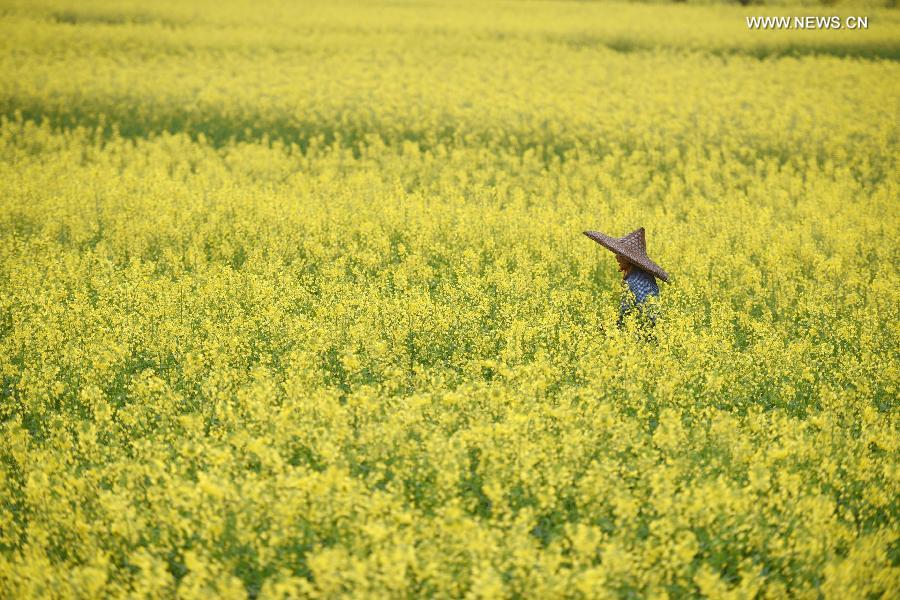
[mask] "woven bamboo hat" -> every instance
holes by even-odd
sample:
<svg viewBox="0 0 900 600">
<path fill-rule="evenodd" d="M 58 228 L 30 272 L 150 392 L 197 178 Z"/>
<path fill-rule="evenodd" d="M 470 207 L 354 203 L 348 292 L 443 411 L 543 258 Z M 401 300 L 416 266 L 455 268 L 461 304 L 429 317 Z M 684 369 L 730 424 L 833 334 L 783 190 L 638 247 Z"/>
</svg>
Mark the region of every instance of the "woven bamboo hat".
<svg viewBox="0 0 900 600">
<path fill-rule="evenodd" d="M 585 235 L 613 252 L 626 258 L 627 260 L 668 283 L 669 274 L 649 258 L 646 252 L 645 235 L 645 229 L 642 227 L 620 238 L 616 238 L 594 231 L 584 231 Z"/>
</svg>

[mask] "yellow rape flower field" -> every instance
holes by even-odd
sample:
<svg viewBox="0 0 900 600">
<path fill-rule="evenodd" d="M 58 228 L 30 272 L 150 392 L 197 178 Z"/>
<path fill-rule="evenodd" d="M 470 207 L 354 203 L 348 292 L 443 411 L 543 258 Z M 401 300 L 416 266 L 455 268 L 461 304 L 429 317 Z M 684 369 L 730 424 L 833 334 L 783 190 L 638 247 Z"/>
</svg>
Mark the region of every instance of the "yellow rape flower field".
<svg viewBox="0 0 900 600">
<path fill-rule="evenodd" d="M 606 4 L 553 2 L 311 3 L 204 0 L 153 2 L 0 0 L 0 598 L 827 598 L 900 597 L 900 416 L 897 411 L 900 237 L 900 13 L 897 9 Z M 649 252 L 672 276 L 662 287 L 652 341 L 615 326 L 623 285 L 612 255 L 580 233 L 591 228 L 619 236 L 645 225 Z M 870 17 L 867 31 L 750 31 L 746 14 L 861 14 Z"/>
</svg>

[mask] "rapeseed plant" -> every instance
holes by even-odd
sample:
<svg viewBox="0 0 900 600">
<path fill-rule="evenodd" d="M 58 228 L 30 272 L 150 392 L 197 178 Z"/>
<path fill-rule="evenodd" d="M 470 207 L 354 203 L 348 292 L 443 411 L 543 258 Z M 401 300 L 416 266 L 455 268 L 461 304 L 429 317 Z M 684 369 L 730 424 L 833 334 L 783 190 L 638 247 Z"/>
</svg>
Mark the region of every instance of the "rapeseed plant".
<svg viewBox="0 0 900 600">
<path fill-rule="evenodd" d="M 453 6 L 244 5 L 238 2 L 140 3 L 3 2 L 0 32 L 0 597 L 528 597 L 893 597 L 900 594 L 897 452 L 898 218 L 896 12 L 875 9 L 868 33 L 746 32 L 738 8 L 615 5 Z M 663 287 L 652 345 L 616 327 L 621 277 L 581 230 L 598 225 L 622 233 L 644 224 L 673 281 Z"/>
</svg>

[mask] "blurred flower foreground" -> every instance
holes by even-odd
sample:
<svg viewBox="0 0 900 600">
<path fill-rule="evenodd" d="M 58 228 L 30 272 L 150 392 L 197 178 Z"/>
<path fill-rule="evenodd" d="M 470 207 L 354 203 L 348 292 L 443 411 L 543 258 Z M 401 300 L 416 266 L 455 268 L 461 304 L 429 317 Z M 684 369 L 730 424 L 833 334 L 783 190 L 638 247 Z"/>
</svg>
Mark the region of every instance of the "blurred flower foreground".
<svg viewBox="0 0 900 600">
<path fill-rule="evenodd" d="M 478 3 L 90 2 L 1 1 L 0 6 L 0 598 L 837 598 L 897 598 L 900 593 L 898 350 L 900 11 L 803 8 L 534 2 Z M 654 342 L 615 327 L 621 283 L 612 255 L 580 234 L 586 228 L 621 235 L 646 226 L 649 254 L 673 275 L 663 287 Z M 748 31 L 746 14 L 867 14 L 867 31 Z"/>
</svg>

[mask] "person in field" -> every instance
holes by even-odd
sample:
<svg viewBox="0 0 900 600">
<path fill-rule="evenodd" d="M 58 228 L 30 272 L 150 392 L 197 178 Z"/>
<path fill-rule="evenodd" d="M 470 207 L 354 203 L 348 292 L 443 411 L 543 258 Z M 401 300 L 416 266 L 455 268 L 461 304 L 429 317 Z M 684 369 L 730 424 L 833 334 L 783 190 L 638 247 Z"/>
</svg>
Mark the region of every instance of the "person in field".
<svg viewBox="0 0 900 600">
<path fill-rule="evenodd" d="M 644 304 L 650 296 L 659 296 L 659 288 L 655 278 L 668 282 L 669 277 L 665 270 L 650 259 L 646 252 L 645 229 L 642 227 L 620 238 L 612 237 L 596 231 L 584 231 L 585 235 L 614 253 L 619 265 L 619 269 L 623 274 L 623 279 L 628 288 L 621 302 L 617 325 L 621 328 L 627 315 L 634 312 L 644 322 L 649 321 L 650 326 L 655 325 L 657 315 L 650 311 L 644 311 Z"/>
</svg>

